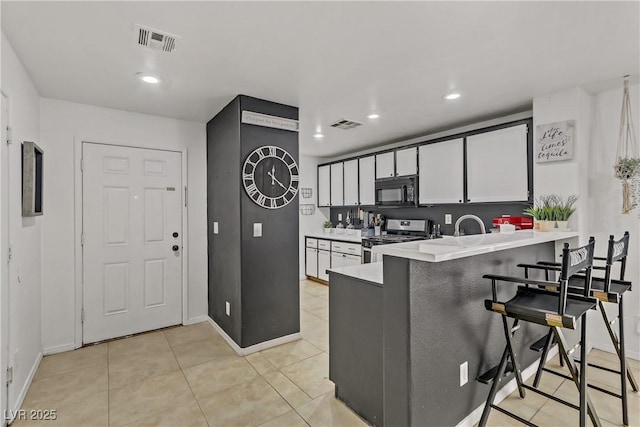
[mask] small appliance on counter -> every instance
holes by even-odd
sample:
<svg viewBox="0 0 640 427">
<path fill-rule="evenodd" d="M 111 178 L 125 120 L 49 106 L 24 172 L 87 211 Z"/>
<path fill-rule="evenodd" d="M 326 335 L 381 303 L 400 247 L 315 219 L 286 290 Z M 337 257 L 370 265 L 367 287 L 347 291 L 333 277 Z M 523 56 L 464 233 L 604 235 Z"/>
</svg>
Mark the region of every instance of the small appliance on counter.
<svg viewBox="0 0 640 427">
<path fill-rule="evenodd" d="M 533 221 L 532 217 L 520 216 L 503 215 L 500 217 L 493 218 L 492 223 L 494 228 L 500 229 L 500 225 L 505 224 L 510 224 L 515 226 L 515 230 L 533 229 Z"/>
<path fill-rule="evenodd" d="M 411 241 L 433 239 L 442 237 L 439 233 L 439 226 L 436 228 L 430 220 L 413 220 L 387 219 L 386 228 L 387 234 L 370 236 L 362 238 L 362 263 L 368 263 L 377 262 L 383 260 L 372 253 L 371 248 L 377 245 L 399 243 Z M 434 230 L 433 234 L 429 234 L 428 230 Z"/>
</svg>

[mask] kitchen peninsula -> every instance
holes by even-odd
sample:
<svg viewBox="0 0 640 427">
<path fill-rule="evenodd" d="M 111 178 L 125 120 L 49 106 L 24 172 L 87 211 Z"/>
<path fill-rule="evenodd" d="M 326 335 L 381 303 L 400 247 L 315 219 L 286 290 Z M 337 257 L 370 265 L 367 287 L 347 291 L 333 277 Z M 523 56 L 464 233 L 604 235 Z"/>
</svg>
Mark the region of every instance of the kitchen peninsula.
<svg viewBox="0 0 640 427">
<path fill-rule="evenodd" d="M 482 278 L 483 274 L 523 275 L 518 263 L 555 259 L 563 243 L 577 244 L 578 232 L 537 232 L 525 230 L 509 234 L 473 235 L 377 246 L 372 250 L 383 255 L 382 284 L 353 267 L 330 271 L 330 376 L 336 385 L 336 395 L 375 426 L 457 425 L 484 402 L 488 394 L 488 386 L 475 381 L 476 377 L 497 364 L 504 346 L 501 319 L 485 310 L 483 300 L 491 297 L 490 283 Z M 547 332 L 542 326 L 524 324 L 516 347 L 524 368 L 534 363 L 539 354 L 528 349 L 530 345 Z M 369 359 L 379 361 L 377 369 L 371 364 L 369 373 L 357 363 L 358 356 L 367 351 Z M 468 365 L 468 382 L 461 385 L 460 370 L 465 361 Z M 500 292 L 511 295 L 515 287 L 505 284 Z M 352 315 L 345 315 L 346 310 L 367 317 L 364 322 Z M 352 371 L 336 369 L 340 365 L 352 366 Z M 381 411 L 369 412 L 380 401 Z"/>
</svg>

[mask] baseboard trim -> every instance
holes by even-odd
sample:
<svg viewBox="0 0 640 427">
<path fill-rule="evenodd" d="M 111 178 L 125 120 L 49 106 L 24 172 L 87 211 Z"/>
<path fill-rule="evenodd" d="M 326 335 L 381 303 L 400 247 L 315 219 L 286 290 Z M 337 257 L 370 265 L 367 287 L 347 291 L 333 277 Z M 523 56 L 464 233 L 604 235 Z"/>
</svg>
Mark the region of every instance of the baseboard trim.
<svg viewBox="0 0 640 427">
<path fill-rule="evenodd" d="M 300 333 L 296 333 L 288 335 L 243 348 L 241 347 L 230 337 L 226 333 L 214 320 L 207 316 L 207 320 L 210 324 L 239 356 L 244 356 L 264 350 L 273 347 L 284 344 L 301 339 L 302 337 Z"/>
<path fill-rule="evenodd" d="M 14 421 L 15 417 L 18 413 L 18 411 L 21 407 L 25 398 L 34 378 L 38 368 L 41 362 L 43 357 L 43 353 L 39 352 L 26 380 L 19 394 L 13 409 L 12 418 L 8 420 L 7 424 L 10 424 Z"/>
<path fill-rule="evenodd" d="M 73 350 L 77 349 L 75 343 L 68 343 L 66 344 L 61 345 L 45 348 L 43 351 L 43 355 L 45 356 L 64 352 Z"/>
<path fill-rule="evenodd" d="M 210 318 L 206 315 L 202 315 L 204 316 L 199 316 L 188 319 L 184 324 L 185 326 L 203 322 L 205 322 Z"/>
<path fill-rule="evenodd" d="M 484 402 L 479 406 L 470 414 L 458 423 L 456 427 L 472 427 L 479 422 L 484 408 L 485 404 Z M 494 402 L 497 404 L 501 402 L 513 392 L 517 389 L 517 384 L 514 377 L 512 380 L 505 384 L 505 386 L 497 392 Z M 538 359 L 525 369 L 521 373 L 524 382 L 525 381 L 535 374 L 541 359 Z M 553 346 L 549 351 L 547 359 L 548 361 L 558 354 L 558 346 Z"/>
<path fill-rule="evenodd" d="M 592 343 L 592 348 L 604 351 L 615 355 L 616 351 L 611 342 L 602 343 L 598 342 Z M 640 353 L 636 351 L 631 351 L 627 348 L 625 348 L 626 355 L 627 357 L 636 360 L 640 360 Z"/>
</svg>

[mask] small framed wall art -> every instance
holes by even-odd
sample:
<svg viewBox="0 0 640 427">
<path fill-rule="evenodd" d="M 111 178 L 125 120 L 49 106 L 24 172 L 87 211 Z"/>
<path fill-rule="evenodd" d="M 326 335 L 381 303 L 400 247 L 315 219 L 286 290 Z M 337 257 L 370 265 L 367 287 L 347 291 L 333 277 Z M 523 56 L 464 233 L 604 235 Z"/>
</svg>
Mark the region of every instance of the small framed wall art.
<svg viewBox="0 0 640 427">
<path fill-rule="evenodd" d="M 575 127 L 575 120 L 566 120 L 566 121 L 550 123 L 536 126 L 537 136 L 535 147 L 535 159 L 536 163 L 542 163 L 569 160 L 573 159 Z"/>
</svg>

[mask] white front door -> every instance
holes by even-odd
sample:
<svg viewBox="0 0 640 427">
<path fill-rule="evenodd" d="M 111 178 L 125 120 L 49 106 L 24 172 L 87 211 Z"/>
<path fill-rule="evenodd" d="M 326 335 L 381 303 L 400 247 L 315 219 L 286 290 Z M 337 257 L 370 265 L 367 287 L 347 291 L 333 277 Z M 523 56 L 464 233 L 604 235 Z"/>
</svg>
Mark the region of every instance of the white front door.
<svg viewBox="0 0 640 427">
<path fill-rule="evenodd" d="M 9 166 L 8 131 L 8 105 L 7 98 L 1 94 L 1 109 L 0 113 L 1 119 L 0 162 L 0 286 L 0 409 L 2 415 L 0 425 L 4 425 L 8 412 L 9 385 L 7 375 L 9 352 L 9 283 L 10 279 L 9 272 L 9 197 Z"/>
<path fill-rule="evenodd" d="M 83 332 L 83 344 L 179 324 L 182 318 L 182 212 L 181 153 L 88 143 L 82 143 L 83 171 L 83 307 L 84 311 Z"/>
</svg>

